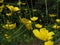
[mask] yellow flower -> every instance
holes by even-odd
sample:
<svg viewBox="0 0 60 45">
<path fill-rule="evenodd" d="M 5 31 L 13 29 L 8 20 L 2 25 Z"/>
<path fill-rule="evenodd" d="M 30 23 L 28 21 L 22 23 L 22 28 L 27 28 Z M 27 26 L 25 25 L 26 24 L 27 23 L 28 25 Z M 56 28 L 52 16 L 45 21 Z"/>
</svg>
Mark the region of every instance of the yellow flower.
<svg viewBox="0 0 60 45">
<path fill-rule="evenodd" d="M 12 24 L 8 24 L 10 23 L 3 25 L 2 27 L 5 29 L 10 29 L 10 30 L 15 28 L 16 27 L 16 23 Z"/>
<path fill-rule="evenodd" d="M 23 3 L 21 2 L 17 2 L 17 6 L 18 4 L 19 6 Z"/>
<path fill-rule="evenodd" d="M 27 24 L 25 25 L 28 30 L 32 30 L 33 29 L 31 24 Z"/>
<path fill-rule="evenodd" d="M 26 5 L 26 3 L 22 3 L 22 5 Z"/>
<path fill-rule="evenodd" d="M 43 45 L 54 45 L 54 42 L 52 41 L 48 41 L 43 43 L 45 44 Z"/>
<path fill-rule="evenodd" d="M 4 5 L 1 5 L 0 8 L 0 12 L 2 12 L 4 7 Z"/>
<path fill-rule="evenodd" d="M 34 21 L 38 20 L 38 17 L 34 17 L 30 18 L 32 21 Z"/>
<path fill-rule="evenodd" d="M 59 29 L 60 27 L 60 26 L 59 26 L 56 24 L 51 27 L 54 29 Z"/>
<path fill-rule="evenodd" d="M 7 16 L 11 16 L 13 14 L 11 13 L 6 13 Z"/>
<path fill-rule="evenodd" d="M 3 35 L 7 37 L 8 35 L 9 34 L 5 34 Z"/>
<path fill-rule="evenodd" d="M 21 18 L 21 22 L 25 25 L 28 30 L 32 29 L 32 22 L 29 20 L 25 18 Z"/>
<path fill-rule="evenodd" d="M 7 37 L 5 38 L 8 39 L 11 37 L 9 36 Z"/>
<path fill-rule="evenodd" d="M 8 39 L 10 38 L 10 35 L 6 34 L 4 34 L 5 38 Z"/>
<path fill-rule="evenodd" d="M 54 35 L 54 32 L 47 32 L 49 31 L 45 28 L 41 28 L 39 32 L 38 29 L 34 29 L 33 32 L 34 35 L 39 39 L 45 41 L 50 40 L 54 37 L 51 36 Z"/>
<path fill-rule="evenodd" d="M 15 6 L 13 11 L 19 11 L 21 9 L 17 7 L 16 8 Z"/>
<path fill-rule="evenodd" d="M 36 9 L 31 10 L 34 12 L 35 12 L 38 10 Z"/>
<path fill-rule="evenodd" d="M 59 23 L 60 23 L 60 19 L 56 19 L 56 22 Z"/>
<path fill-rule="evenodd" d="M 14 6 L 10 5 L 6 5 L 6 6 L 11 12 L 14 8 Z"/>
<path fill-rule="evenodd" d="M 56 14 L 49 14 L 50 17 L 56 17 Z"/>
<path fill-rule="evenodd" d="M 0 0 L 0 3 L 3 3 L 4 0 Z"/>
<path fill-rule="evenodd" d="M 38 28 L 42 28 L 42 25 L 38 24 L 35 24 L 35 27 Z"/>
<path fill-rule="evenodd" d="M 21 22 L 24 24 L 30 24 L 33 23 L 29 20 L 25 18 L 21 18 Z"/>
<path fill-rule="evenodd" d="M 7 8 L 11 11 L 18 11 L 21 10 L 17 7 L 15 7 L 11 5 L 6 5 Z"/>
</svg>

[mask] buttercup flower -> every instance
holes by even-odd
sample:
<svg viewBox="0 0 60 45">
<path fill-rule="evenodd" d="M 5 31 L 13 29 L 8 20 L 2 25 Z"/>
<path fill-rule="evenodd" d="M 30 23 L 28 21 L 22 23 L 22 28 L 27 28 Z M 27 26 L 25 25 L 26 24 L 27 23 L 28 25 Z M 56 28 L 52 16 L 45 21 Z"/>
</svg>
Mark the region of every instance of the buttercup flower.
<svg viewBox="0 0 60 45">
<path fill-rule="evenodd" d="M 35 27 L 38 28 L 42 28 L 42 25 L 38 24 L 35 24 Z"/>
<path fill-rule="evenodd" d="M 32 30 L 33 29 L 31 24 L 27 24 L 25 25 L 28 30 Z"/>
<path fill-rule="evenodd" d="M 17 2 L 17 6 L 18 4 L 19 6 L 23 3 L 21 2 Z"/>
<path fill-rule="evenodd" d="M 49 14 L 50 17 L 56 17 L 56 14 Z"/>
<path fill-rule="evenodd" d="M 51 27 L 54 29 L 59 29 L 60 27 L 60 26 L 59 26 L 56 24 Z"/>
<path fill-rule="evenodd" d="M 60 23 L 60 19 L 56 19 L 56 22 L 59 23 Z"/>
<path fill-rule="evenodd" d="M 13 14 L 11 13 L 6 13 L 7 16 L 11 16 Z"/>
<path fill-rule="evenodd" d="M 6 5 L 7 8 L 11 11 L 13 11 L 14 6 L 10 5 Z"/>
<path fill-rule="evenodd" d="M 34 17 L 30 18 L 32 21 L 34 21 L 38 20 L 38 17 Z"/>
<path fill-rule="evenodd" d="M 15 28 L 16 27 L 16 23 L 12 24 L 8 24 L 10 23 L 3 25 L 2 27 L 5 29 L 10 29 L 10 30 Z"/>
<path fill-rule="evenodd" d="M 19 11 L 21 9 L 17 7 L 16 8 L 15 6 L 13 11 Z"/>
<path fill-rule="evenodd" d="M 41 28 L 39 32 L 38 29 L 34 29 L 33 32 L 34 35 L 39 39 L 45 41 L 50 40 L 54 37 L 51 36 L 54 35 L 54 32 L 50 32 L 45 28 Z"/>
<path fill-rule="evenodd" d="M 43 43 L 45 44 L 43 45 L 54 45 L 54 42 L 52 41 L 48 41 Z"/>
<path fill-rule="evenodd" d="M 30 24 L 33 23 L 29 20 L 25 18 L 21 18 L 21 22 L 24 24 Z"/>
<path fill-rule="evenodd" d="M 4 34 L 5 38 L 8 39 L 10 38 L 10 35 L 6 34 Z"/>
<path fill-rule="evenodd" d="M 6 5 L 7 8 L 11 11 L 19 11 L 20 9 L 20 8 L 12 6 L 13 5 Z"/>
<path fill-rule="evenodd" d="M 21 22 L 25 25 L 28 30 L 32 29 L 32 22 L 29 20 L 25 18 L 21 18 Z"/>
<path fill-rule="evenodd" d="M 22 3 L 22 5 L 26 5 L 26 3 Z"/>
</svg>

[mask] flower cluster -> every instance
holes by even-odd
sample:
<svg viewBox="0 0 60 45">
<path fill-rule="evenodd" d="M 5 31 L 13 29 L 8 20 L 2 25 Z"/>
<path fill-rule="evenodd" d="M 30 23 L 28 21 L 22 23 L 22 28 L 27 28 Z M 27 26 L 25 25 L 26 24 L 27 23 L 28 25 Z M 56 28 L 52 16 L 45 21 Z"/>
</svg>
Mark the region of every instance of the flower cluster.
<svg viewBox="0 0 60 45">
<path fill-rule="evenodd" d="M 22 1 L 19 1 L 21 0 L 12 3 L 12 2 L 7 3 L 9 2 L 3 2 L 6 0 L 0 0 L 0 30 L 1 28 L 0 33 L 1 34 L 0 37 L 1 42 L 4 42 L 5 40 L 5 43 L 1 45 L 6 45 L 4 44 L 9 45 L 11 44 L 9 43 L 13 44 L 10 42 L 14 42 L 14 44 L 13 45 L 15 45 L 15 42 L 17 45 L 19 45 L 17 43 L 20 42 L 18 43 L 22 42 L 26 42 L 24 43 L 28 42 L 28 43 L 34 40 L 35 42 L 35 38 L 39 40 L 40 42 L 41 40 L 42 45 L 53 45 L 58 42 L 60 41 L 59 38 L 60 40 L 60 34 L 59 36 L 60 32 L 59 29 L 60 31 L 60 16 L 58 19 L 57 16 L 59 14 L 53 13 L 48 12 L 48 14 L 44 14 L 47 13 L 47 8 L 45 13 L 45 11 L 42 10 L 45 9 L 46 7 L 42 9 L 37 9 L 29 7 L 29 5 L 27 1 L 26 2 Z M 58 41 L 55 40 L 59 39 L 58 40 Z M 7 44 L 8 43 L 10 44 Z"/>
</svg>

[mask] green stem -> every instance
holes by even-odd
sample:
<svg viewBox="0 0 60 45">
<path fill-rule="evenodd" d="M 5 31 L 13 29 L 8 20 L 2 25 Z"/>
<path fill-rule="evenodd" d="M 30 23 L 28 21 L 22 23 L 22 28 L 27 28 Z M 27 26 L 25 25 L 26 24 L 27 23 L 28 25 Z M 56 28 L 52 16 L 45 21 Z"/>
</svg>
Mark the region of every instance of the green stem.
<svg viewBox="0 0 60 45">
<path fill-rule="evenodd" d="M 23 34 L 26 30 L 26 28 L 24 31 L 17 35 L 16 35 L 10 39 L 13 39 Z"/>
<path fill-rule="evenodd" d="M 27 1 L 27 6 L 29 10 L 30 17 L 31 19 L 31 11 L 29 7 L 27 0 L 26 3 Z"/>
<path fill-rule="evenodd" d="M 48 22 L 48 11 L 47 0 L 45 0 L 46 12 L 47 24 Z"/>
<path fill-rule="evenodd" d="M 31 7 L 33 10 L 33 5 L 32 2 L 33 4 L 32 0 L 31 1 Z M 34 12 L 32 10 L 32 14 L 34 17 Z"/>
</svg>

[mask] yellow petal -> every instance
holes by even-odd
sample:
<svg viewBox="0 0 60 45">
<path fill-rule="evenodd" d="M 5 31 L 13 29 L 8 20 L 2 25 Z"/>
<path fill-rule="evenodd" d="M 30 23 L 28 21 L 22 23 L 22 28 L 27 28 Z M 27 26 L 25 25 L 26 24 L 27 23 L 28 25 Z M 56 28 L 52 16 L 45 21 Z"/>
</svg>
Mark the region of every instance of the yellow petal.
<svg viewBox="0 0 60 45">
<path fill-rule="evenodd" d="M 33 29 L 31 24 L 27 24 L 25 25 L 28 30 L 32 30 Z"/>
<path fill-rule="evenodd" d="M 7 16 L 11 16 L 13 14 L 11 13 L 6 13 Z"/>
<path fill-rule="evenodd" d="M 7 8 L 11 11 L 13 11 L 14 7 L 15 6 L 10 5 L 6 5 Z"/>
<path fill-rule="evenodd" d="M 21 9 L 17 7 L 16 8 L 15 6 L 13 11 L 19 11 Z"/>
<path fill-rule="evenodd" d="M 21 18 L 21 22 L 26 25 L 26 24 L 30 24 L 33 23 L 29 20 L 25 18 Z"/>
<path fill-rule="evenodd" d="M 59 23 L 60 23 L 60 19 L 56 19 L 56 22 Z"/>
<path fill-rule="evenodd" d="M 37 30 L 39 29 L 35 29 L 34 28 L 33 33 L 38 39 L 40 35 L 40 32 Z"/>
<path fill-rule="evenodd" d="M 32 21 L 34 21 L 38 20 L 38 17 L 34 17 L 30 18 Z"/>
<path fill-rule="evenodd" d="M 50 40 L 54 37 L 51 37 L 56 33 L 52 32 L 49 32 L 48 35 L 48 40 Z"/>
<path fill-rule="evenodd" d="M 56 17 L 56 14 L 49 14 L 50 17 Z"/>
<path fill-rule="evenodd" d="M 41 28 L 40 30 L 41 34 L 42 32 L 48 34 L 48 30 L 45 28 Z"/>
<path fill-rule="evenodd" d="M 45 44 L 43 45 L 54 45 L 54 42 L 52 41 L 48 41 L 43 43 Z"/>
<path fill-rule="evenodd" d="M 4 29 L 14 29 L 16 27 L 16 23 L 12 24 L 6 24 L 2 26 Z"/>
<path fill-rule="evenodd" d="M 17 6 L 18 4 L 19 6 L 23 3 L 21 2 L 17 2 Z"/>
<path fill-rule="evenodd" d="M 38 24 L 35 24 L 35 27 L 38 28 L 42 28 L 42 25 Z"/>
<path fill-rule="evenodd" d="M 22 3 L 22 5 L 26 5 L 26 3 Z"/>
<path fill-rule="evenodd" d="M 59 29 L 60 27 L 60 26 L 59 26 L 56 24 L 51 27 L 54 29 Z"/>
</svg>

